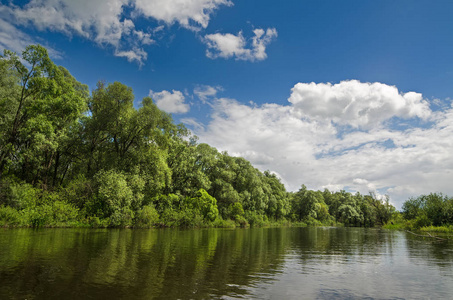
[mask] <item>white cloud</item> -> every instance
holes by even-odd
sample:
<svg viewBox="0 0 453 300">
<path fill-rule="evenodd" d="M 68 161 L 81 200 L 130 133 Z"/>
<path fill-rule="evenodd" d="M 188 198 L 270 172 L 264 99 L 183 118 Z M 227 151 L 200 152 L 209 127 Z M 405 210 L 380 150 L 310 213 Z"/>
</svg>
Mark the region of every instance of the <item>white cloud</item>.
<svg viewBox="0 0 453 300">
<path fill-rule="evenodd" d="M 218 92 L 223 90 L 223 88 L 219 86 L 213 87 L 214 86 L 204 85 L 198 85 L 200 86 L 196 86 L 194 90 L 194 94 L 205 104 L 208 100 L 208 99 L 212 98 L 216 96 Z"/>
<path fill-rule="evenodd" d="M 150 17 L 158 21 L 163 21 L 170 25 L 177 22 L 183 27 L 194 30 L 207 27 L 212 13 L 221 6 L 232 6 L 232 2 L 227 0 L 96 0 L 31 0 L 23 6 L 0 4 L 0 20 L 2 24 L 0 31 L 0 43 L 3 47 L 19 51 L 23 49 L 24 44 L 30 44 L 35 41 L 15 26 L 32 27 L 41 31 L 49 30 L 62 33 L 69 36 L 77 35 L 93 41 L 99 45 L 113 47 L 116 56 L 124 57 L 141 65 L 148 58 L 143 47 L 155 43 L 153 36 L 163 29 L 162 25 L 145 31 L 137 29 L 133 19 L 140 16 Z M 126 10 L 131 16 L 125 15 Z"/>
<path fill-rule="evenodd" d="M 147 0 L 135 0 L 135 7 L 144 15 L 166 23 L 170 25 L 177 22 L 182 26 L 189 29 L 196 30 L 207 27 L 210 20 L 210 15 L 222 5 L 229 6 L 234 4 L 228 0 L 155 0 L 151 1 Z"/>
<path fill-rule="evenodd" d="M 374 192 L 379 196 L 388 193 L 392 201 L 398 208 L 407 197 L 433 192 L 440 192 L 453 195 L 453 187 L 450 182 L 453 175 L 453 138 L 453 107 L 441 112 L 421 127 L 413 127 L 402 130 L 393 129 L 386 121 L 389 117 L 410 119 L 419 117 L 428 118 L 432 113 L 420 94 L 412 93 L 401 94 L 396 88 L 382 84 L 363 84 L 352 80 L 349 85 L 357 88 L 345 89 L 341 95 L 337 90 L 330 91 L 331 95 L 336 93 L 340 105 L 334 103 L 335 97 L 325 97 L 329 92 L 319 92 L 320 85 L 307 84 L 303 90 L 304 97 L 309 94 L 312 102 L 320 105 L 319 111 L 305 103 L 307 111 L 301 112 L 300 102 L 295 101 L 288 105 L 266 104 L 259 106 L 244 105 L 232 99 L 222 98 L 214 101 L 211 121 L 205 128 L 195 129 L 194 133 L 199 137 L 201 142 L 205 142 L 233 155 L 247 157 L 258 169 L 275 171 L 282 177 L 289 190 L 297 190 L 302 183 L 313 189 L 321 189 L 328 188 L 333 190 L 346 189 L 363 193 Z M 326 99 L 330 100 L 329 104 L 341 110 L 348 106 L 356 106 L 360 108 L 350 108 L 353 112 L 346 115 L 353 119 L 348 123 L 347 117 L 342 117 L 341 113 L 327 108 Z M 344 127 L 338 124 L 346 124 L 363 128 L 342 131 Z M 356 112 L 364 109 L 368 115 L 367 119 Z M 380 117 L 373 109 L 389 115 Z M 327 90 L 334 86 L 327 84 L 320 87 Z M 297 84 L 293 89 L 293 94 L 303 84 Z M 363 89 L 368 90 L 371 94 L 366 97 Z M 348 101 L 349 97 L 356 99 Z M 342 83 L 343 88 L 348 84 Z"/>
<path fill-rule="evenodd" d="M 195 128 L 195 130 L 199 131 L 199 132 L 204 130 L 204 125 L 202 123 L 198 122 L 193 118 L 184 118 L 180 120 L 182 121 L 181 122 L 194 128 Z"/>
<path fill-rule="evenodd" d="M 39 44 L 39 41 L 18 29 L 14 26 L 0 17 L 0 48 L 1 52 L 5 49 L 10 50 L 17 53 L 21 53 L 28 45 L 35 44 Z M 45 45 L 50 57 L 54 59 L 59 59 L 63 56 L 61 53 L 48 45 Z M 0 8 L 0 15 L 4 12 L 0 6 Z"/>
<path fill-rule="evenodd" d="M 29 37 L 15 26 L 31 27 L 41 31 L 53 31 L 62 33 L 69 36 L 75 35 L 83 37 L 102 46 L 112 47 L 115 55 L 142 65 L 147 58 L 147 54 L 144 47 L 156 43 L 155 35 L 162 31 L 162 25 L 144 30 L 137 29 L 134 21 L 140 17 L 150 18 L 170 26 L 177 23 L 185 28 L 196 31 L 207 28 L 212 14 L 222 6 L 233 6 L 231 0 L 81 0 L 77 1 L 69 0 L 31 0 L 23 6 L 0 4 L 1 22 L 6 24 L 0 31 L 0 44 L 13 49 L 17 49 L 27 43 L 31 43 L 35 40 Z M 258 29 L 253 30 L 254 36 L 249 39 L 245 39 L 240 31 L 237 35 L 220 33 L 205 35 L 203 40 L 208 48 L 206 53 L 208 57 L 213 58 L 221 57 L 226 58 L 234 57 L 239 60 L 257 61 L 267 59 L 266 46 L 278 36 L 275 27 L 266 30 Z M 24 38 L 19 41 L 14 41 L 18 36 Z"/>
<path fill-rule="evenodd" d="M 7 22 L 1 19 L 0 20 L 0 28 L 3 28 L 0 32 L 0 48 L 5 49 L 11 50 L 15 52 L 19 53 L 25 49 L 25 47 L 35 42 L 30 36 L 17 29 L 17 28 L 11 25 Z M 1 14 L 1 9 L 0 12 Z"/>
<path fill-rule="evenodd" d="M 135 48 L 128 51 L 118 51 L 118 49 L 115 53 L 115 56 L 120 57 L 124 57 L 130 62 L 136 61 L 137 62 L 141 65 L 143 65 L 143 60 L 144 62 L 147 58 L 147 51 L 146 53 L 143 49 L 137 48 Z"/>
<path fill-rule="evenodd" d="M 33 27 L 42 31 L 48 30 L 53 31 L 60 32 L 69 36 L 78 35 L 93 41 L 100 45 L 108 45 L 113 47 L 116 55 L 121 57 L 125 57 L 130 61 L 136 61 L 141 65 L 146 58 L 142 45 L 150 45 L 153 41 L 150 34 L 136 29 L 132 20 L 122 17 L 123 10 L 125 6 L 129 5 L 130 0 L 109 0 L 105 1 L 95 0 L 82 0 L 78 1 L 64 0 L 32 0 L 22 7 L 11 5 L 1 7 L 2 12 L 8 15 L 8 21 L 16 25 Z M 125 39 L 128 39 L 126 46 Z"/>
<path fill-rule="evenodd" d="M 421 94 L 413 92 L 409 92 L 404 94 L 398 92 L 396 87 L 380 83 L 364 83 L 354 80 L 344 81 L 337 84 L 325 83 L 299 83 L 294 86 L 289 101 L 298 109 L 302 116 L 312 119 L 329 120 L 340 125 L 349 125 L 356 128 L 361 127 L 370 127 L 375 126 L 380 123 L 393 117 L 409 118 L 418 117 L 426 120 L 430 115 L 431 111 L 427 101 L 423 99 Z"/>
<path fill-rule="evenodd" d="M 269 43 L 277 37 L 277 32 L 275 28 L 268 28 L 266 31 L 262 29 L 254 29 L 254 36 L 251 40 L 247 41 L 241 31 L 236 35 L 228 33 L 224 34 L 218 33 L 205 35 L 204 41 L 208 48 L 206 51 L 206 56 L 212 59 L 219 58 L 224 58 L 226 59 L 235 57 L 237 60 L 256 61 L 267 59 L 266 48 Z"/>
<path fill-rule="evenodd" d="M 190 109 L 189 105 L 184 102 L 185 98 L 182 92 L 174 90 L 171 92 L 164 90 L 160 92 L 154 92 L 150 90 L 149 96 L 153 99 L 158 107 L 166 112 L 171 113 L 187 113 Z"/>
<path fill-rule="evenodd" d="M 120 17 L 123 10 L 123 5 L 127 4 L 129 0 L 112 0 L 104 1 L 82 0 L 78 1 L 62 0 L 32 0 L 22 8 L 16 7 L 11 7 L 11 12 L 14 16 L 19 24 L 24 25 L 30 24 L 37 27 L 40 30 L 50 30 L 62 32 L 70 35 L 74 33 L 93 40 L 101 44 L 107 44 L 118 45 L 119 41 L 124 33 L 128 33 L 133 29 L 134 25 L 132 21 L 127 19 L 121 22 Z"/>
</svg>

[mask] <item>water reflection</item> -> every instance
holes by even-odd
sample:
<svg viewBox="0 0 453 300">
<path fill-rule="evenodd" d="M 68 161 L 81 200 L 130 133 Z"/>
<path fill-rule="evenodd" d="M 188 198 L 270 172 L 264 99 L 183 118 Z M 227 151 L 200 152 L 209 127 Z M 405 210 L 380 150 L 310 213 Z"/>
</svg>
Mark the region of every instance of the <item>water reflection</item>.
<svg viewBox="0 0 453 300">
<path fill-rule="evenodd" d="M 444 298 L 453 293 L 453 252 L 451 243 L 442 243 L 416 239 L 403 233 L 373 229 L 335 228 L 261 228 L 232 230 L 122 230 L 46 229 L 42 230 L 20 229 L 0 231 L 0 299 L 178 299 L 247 298 L 266 299 L 355 299 Z"/>
</svg>

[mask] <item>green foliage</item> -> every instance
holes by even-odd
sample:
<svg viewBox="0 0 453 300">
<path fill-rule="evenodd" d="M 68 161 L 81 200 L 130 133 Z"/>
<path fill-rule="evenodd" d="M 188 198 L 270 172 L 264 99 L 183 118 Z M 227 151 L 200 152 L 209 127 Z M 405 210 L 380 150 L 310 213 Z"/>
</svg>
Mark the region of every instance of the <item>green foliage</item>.
<svg viewBox="0 0 453 300">
<path fill-rule="evenodd" d="M 410 198 L 402 205 L 402 213 L 405 219 L 409 221 L 411 225 L 416 228 L 426 227 L 431 225 L 438 226 L 453 224 L 453 198 L 449 198 L 441 194 L 432 193 L 428 195 L 422 195 L 416 198 Z"/>
<path fill-rule="evenodd" d="M 453 233 L 453 225 L 449 225 L 447 226 L 431 226 L 421 227 L 420 230 L 421 232 L 425 232 L 442 233 Z"/>
<path fill-rule="evenodd" d="M 311 222 L 314 220 L 321 222 L 323 222 L 331 220 L 331 217 L 329 213 L 329 208 L 324 200 L 324 195 L 319 191 L 310 191 L 303 185 L 299 191 L 293 195 L 292 200 L 292 218 L 296 221 L 301 221 L 310 220 L 307 222 Z"/>
<path fill-rule="evenodd" d="M 129 226 L 134 216 L 133 208 L 140 208 L 144 197 L 143 191 L 144 187 L 144 181 L 135 175 L 126 175 L 120 172 L 113 170 L 98 172 L 94 178 L 96 191 L 94 205 L 94 214 L 106 217 L 111 217 L 111 224 L 114 226 Z"/>
<path fill-rule="evenodd" d="M 205 223 L 203 221 L 203 217 L 196 211 L 192 209 L 185 209 L 183 210 L 165 210 L 160 216 L 160 225 L 167 227 L 203 227 Z"/>
<path fill-rule="evenodd" d="M 339 207 L 340 222 L 344 223 L 347 226 L 356 226 L 362 222 L 360 221 L 363 221 L 362 217 L 355 207 L 349 204 L 344 204 Z"/>
<path fill-rule="evenodd" d="M 211 224 L 212 227 L 221 228 L 236 228 L 236 222 L 232 220 L 226 220 L 219 218 L 212 223 Z M 245 225 L 244 227 L 246 227 Z"/>
<path fill-rule="evenodd" d="M 86 179 L 84 175 L 81 174 L 75 178 L 68 183 L 65 187 L 61 187 L 58 193 L 59 197 L 68 203 L 72 203 L 73 204 L 80 209 L 84 208 L 93 196 L 94 194 L 94 190 L 95 186 L 90 180 Z"/>
<path fill-rule="evenodd" d="M 0 177 L 5 173 L 14 174 L 29 183 L 35 184 L 40 180 L 44 187 L 57 182 L 59 163 L 59 154 L 62 150 L 70 128 L 76 124 L 81 114 L 85 109 L 88 92 L 87 87 L 77 82 L 66 69 L 57 66 L 50 60 L 46 49 L 41 46 L 28 46 L 22 54 L 22 60 L 13 52 L 5 50 L 0 68 L 5 72 L 0 72 L 0 94 L 6 96 L 0 100 L 0 106 L 5 108 L 5 114 L 0 123 Z M 15 83 L 10 87 L 5 87 L 4 82 Z"/>
<path fill-rule="evenodd" d="M 128 210 L 134 200 L 134 195 L 132 190 L 127 183 L 126 176 L 113 170 L 108 171 L 102 171 L 98 172 L 95 178 L 97 192 L 95 198 L 96 196 L 97 207 L 102 210 L 103 216 L 109 216 L 116 212 L 121 210 L 124 208 Z"/>
<path fill-rule="evenodd" d="M 150 227 L 158 223 L 159 219 L 159 215 L 157 211 L 152 204 L 145 206 L 139 210 L 138 211 L 135 216 L 135 220 L 134 225 L 138 227 Z"/>
<path fill-rule="evenodd" d="M 245 216 L 245 218 L 250 225 L 251 226 L 256 227 L 260 227 L 264 225 L 267 223 L 267 219 L 266 216 L 264 216 L 255 212 L 256 211 L 246 211 Z"/>
<path fill-rule="evenodd" d="M 161 195 L 154 197 L 153 202 L 159 214 L 160 215 L 161 215 L 165 212 L 173 211 L 175 210 L 179 210 L 180 208 L 180 198 L 178 195 L 172 194 L 168 194 L 170 195 Z"/>
<path fill-rule="evenodd" d="M 217 207 L 217 203 L 216 199 L 208 194 L 204 189 L 200 189 L 197 193 L 195 197 L 191 198 L 186 198 L 186 207 L 193 210 L 198 213 L 202 216 L 204 220 L 213 222 L 219 215 L 219 212 Z"/>
<path fill-rule="evenodd" d="M 78 220 L 78 209 L 72 205 L 64 202 L 58 201 L 53 202 L 44 204 L 33 207 L 26 208 L 23 212 L 23 217 L 25 221 L 25 225 L 34 227 L 51 226 L 58 226 L 62 225 L 69 224 Z"/>
<path fill-rule="evenodd" d="M 244 217 L 244 210 L 242 204 L 238 202 L 231 204 L 230 211 L 230 213 L 235 220 L 239 219 Z"/>
<path fill-rule="evenodd" d="M 35 188 L 30 184 L 17 182 L 7 179 L 1 182 L 0 196 L 1 201 L 0 204 L 8 205 L 17 209 L 23 209 L 29 207 L 33 207 L 37 204 L 39 200 L 39 196 L 41 192 L 39 189 Z"/>
<path fill-rule="evenodd" d="M 131 88 L 119 82 L 107 83 L 100 81 L 90 95 L 87 86 L 78 82 L 66 69 L 53 63 L 44 47 L 35 45 L 26 48 L 21 57 L 6 49 L 0 60 L 0 171 L 0 205 L 3 224 L 19 224 L 25 226 L 67 226 L 71 224 L 96 227 L 121 227 L 180 226 L 191 227 L 214 226 L 262 226 L 290 221 L 311 225 L 343 223 L 348 226 L 365 226 L 386 225 L 396 212 L 387 199 L 379 199 L 373 194 L 364 196 L 345 192 L 313 191 L 304 186 L 295 193 L 288 193 L 278 177 L 270 171 L 261 172 L 245 159 L 231 156 L 206 144 L 197 144 L 197 139 L 182 124 L 175 125 L 170 115 L 160 110 L 150 97 L 143 98 L 138 108 L 134 106 L 134 95 Z M 441 195 L 432 194 L 408 201 L 402 213 L 409 221 L 420 226 L 427 224 L 449 224 L 453 222 L 453 201 Z"/>
<path fill-rule="evenodd" d="M 0 206 L 0 226 L 12 226 L 21 225 L 22 219 L 22 217 L 19 211 L 11 207 L 7 206 Z"/>
<path fill-rule="evenodd" d="M 134 217 L 134 213 L 130 208 L 126 207 L 120 207 L 113 211 L 109 218 L 110 222 L 110 226 L 117 227 L 127 227 L 132 225 L 133 223 Z"/>
</svg>

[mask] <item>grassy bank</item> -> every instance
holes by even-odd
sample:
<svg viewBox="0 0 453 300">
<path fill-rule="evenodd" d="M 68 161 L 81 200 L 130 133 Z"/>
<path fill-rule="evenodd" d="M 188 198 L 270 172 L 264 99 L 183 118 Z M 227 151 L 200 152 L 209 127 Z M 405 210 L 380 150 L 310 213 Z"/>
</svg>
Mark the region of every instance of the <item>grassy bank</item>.
<svg viewBox="0 0 453 300">
<path fill-rule="evenodd" d="M 123 220 L 119 222 L 111 217 L 105 218 L 101 218 L 94 216 L 85 216 L 83 211 L 71 206 L 66 203 L 62 203 L 57 201 L 51 205 L 45 205 L 19 210 L 6 206 L 0 206 L 0 227 L 7 228 L 24 228 L 28 227 L 33 228 L 237 228 L 260 227 L 290 227 L 343 226 L 343 224 L 331 220 L 326 222 L 321 222 L 315 219 L 308 219 L 301 221 L 291 221 L 286 219 L 272 220 L 262 216 L 253 215 L 249 215 L 235 219 L 223 219 L 219 217 L 212 221 L 208 221 L 192 211 L 188 210 L 184 211 L 176 211 L 160 215 L 151 207 L 145 210 L 142 210 L 135 214 L 130 215 L 128 220 Z"/>
</svg>

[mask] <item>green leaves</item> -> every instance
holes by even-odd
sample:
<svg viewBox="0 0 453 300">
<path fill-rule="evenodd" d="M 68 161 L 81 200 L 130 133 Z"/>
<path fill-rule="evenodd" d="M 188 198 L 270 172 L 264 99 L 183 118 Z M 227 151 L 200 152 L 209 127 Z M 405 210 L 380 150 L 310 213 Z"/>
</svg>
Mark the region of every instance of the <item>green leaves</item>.
<svg viewBox="0 0 453 300">
<path fill-rule="evenodd" d="M 416 227 L 428 226 L 431 225 L 438 226 L 452 224 L 453 222 L 453 198 L 450 198 L 440 193 L 432 193 L 428 195 L 422 195 L 416 198 L 411 198 L 404 203 L 402 209 L 403 216 L 407 220 L 415 220 Z"/>
<path fill-rule="evenodd" d="M 68 130 L 75 125 L 80 115 L 86 107 L 87 87 L 77 82 L 66 69 L 57 66 L 50 60 L 46 49 L 38 45 L 34 45 L 26 48 L 22 55 L 23 64 L 16 54 L 5 50 L 2 60 L 2 69 L 6 71 L 1 73 L 0 95 L 2 95 L 1 106 L 7 108 L 0 124 L 0 141 L 2 145 L 0 149 L 0 177 L 7 167 L 9 173 L 17 174 L 21 173 L 25 180 L 34 184 L 41 180 L 46 186 L 51 175 L 51 167 L 58 168 L 56 164 L 56 152 L 62 149 Z M 13 83 L 14 88 L 6 87 L 4 83 Z"/>
<path fill-rule="evenodd" d="M 182 124 L 175 125 L 170 115 L 160 110 L 148 96 L 134 107 L 134 95 L 131 88 L 119 82 L 107 83 L 99 82 L 91 97 L 87 86 L 78 82 L 66 69 L 53 63 L 42 46 L 33 45 L 26 48 L 21 58 L 9 50 L 0 58 L 0 189 L 0 205 L 14 206 L 17 210 L 26 211 L 37 226 L 42 223 L 73 219 L 64 217 L 64 209 L 73 215 L 76 210 L 79 217 L 92 226 L 177 226 L 201 226 L 233 219 L 242 226 L 263 224 L 269 220 L 277 221 L 292 217 L 293 221 L 306 221 L 312 224 L 331 223 L 333 219 L 349 225 L 359 226 L 386 223 L 393 212 L 392 206 L 371 196 L 352 195 L 346 192 L 310 191 L 304 186 L 296 193 L 288 193 L 278 177 L 269 171 L 263 173 L 243 158 L 231 156 L 206 144 L 197 144 L 196 139 Z M 426 215 L 438 215 L 443 202 L 431 200 Z M 433 222 L 444 222 L 451 219 L 451 209 L 442 209 L 442 218 Z M 4 208 L 5 218 L 15 219 L 9 210 Z M 57 211 L 61 218 L 51 214 Z"/>
</svg>

